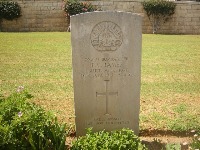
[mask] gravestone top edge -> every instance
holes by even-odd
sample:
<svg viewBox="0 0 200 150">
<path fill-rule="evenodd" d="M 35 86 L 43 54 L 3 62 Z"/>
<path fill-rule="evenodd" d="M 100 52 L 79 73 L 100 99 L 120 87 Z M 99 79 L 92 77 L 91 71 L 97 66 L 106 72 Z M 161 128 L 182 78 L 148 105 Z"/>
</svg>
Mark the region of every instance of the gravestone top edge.
<svg viewBox="0 0 200 150">
<path fill-rule="evenodd" d="M 79 17 L 84 16 L 82 15 L 94 14 L 98 14 L 100 13 L 105 14 L 103 13 L 108 14 L 106 13 L 114 14 L 112 13 L 117 14 L 124 14 L 136 16 L 143 17 L 141 14 L 137 13 L 128 12 L 120 11 L 92 11 L 94 12 L 90 12 L 82 13 L 70 16 L 70 18 Z"/>
</svg>

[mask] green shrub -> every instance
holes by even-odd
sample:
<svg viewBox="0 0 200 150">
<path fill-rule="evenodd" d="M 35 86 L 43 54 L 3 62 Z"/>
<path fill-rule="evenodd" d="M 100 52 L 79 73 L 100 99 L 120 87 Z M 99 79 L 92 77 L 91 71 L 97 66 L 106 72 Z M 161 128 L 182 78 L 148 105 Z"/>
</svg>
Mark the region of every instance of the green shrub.
<svg viewBox="0 0 200 150">
<path fill-rule="evenodd" d="M 195 150 L 200 149 L 200 131 L 196 132 L 195 132 L 194 136 L 190 145 L 192 149 L 193 150 Z"/>
<path fill-rule="evenodd" d="M 88 2 L 81 2 L 78 0 L 67 0 L 66 4 L 65 5 L 64 10 L 67 14 L 69 16 L 78 14 L 87 12 L 91 12 L 97 10 L 97 8 L 90 3 Z"/>
<path fill-rule="evenodd" d="M 90 127 L 87 131 L 87 132 L 86 136 L 83 136 L 74 141 L 72 145 L 71 150 L 103 150 L 101 149 L 108 150 L 144 150 L 145 148 L 141 143 L 139 139 L 134 133 L 132 130 L 126 129 L 118 130 L 110 132 L 100 131 L 101 132 L 92 133 L 92 129 Z"/>
<path fill-rule="evenodd" d="M 181 150 L 181 145 L 178 143 L 167 143 L 166 146 L 166 150 Z"/>
<path fill-rule="evenodd" d="M 19 87 L 16 93 L 13 94 L 6 98 L 0 96 L 0 149 L 11 150 L 15 149 L 18 150 L 28 149 L 31 150 L 53 149 L 58 150 L 65 150 L 65 142 L 67 133 L 66 128 L 66 124 L 59 124 L 56 117 L 51 113 L 47 112 L 36 104 L 31 103 L 28 99 L 33 97 L 25 91 L 23 91 L 23 87 Z"/>
<path fill-rule="evenodd" d="M 146 1 L 142 2 L 143 7 L 149 19 L 152 24 L 153 28 L 153 33 L 157 32 L 157 31 L 160 27 L 161 23 L 165 23 L 170 17 L 171 16 L 175 13 L 176 4 L 172 2 L 163 0 L 148 0 L 150 1 Z"/>
<path fill-rule="evenodd" d="M 17 18 L 21 16 L 21 8 L 17 2 L 7 1 L 4 1 L 0 2 L 0 19 L 4 19 L 3 18 L 8 20 L 12 20 Z"/>
</svg>

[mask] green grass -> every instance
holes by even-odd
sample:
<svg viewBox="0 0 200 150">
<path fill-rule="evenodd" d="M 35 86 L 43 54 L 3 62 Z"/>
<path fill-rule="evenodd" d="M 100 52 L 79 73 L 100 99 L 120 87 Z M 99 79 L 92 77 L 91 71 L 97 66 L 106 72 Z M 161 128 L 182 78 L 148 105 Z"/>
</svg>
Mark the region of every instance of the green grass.
<svg viewBox="0 0 200 150">
<path fill-rule="evenodd" d="M 153 128 L 151 129 L 182 130 L 187 130 L 193 128 L 200 128 L 200 115 L 199 111 L 200 105 L 200 52 L 199 50 L 200 36 L 188 35 L 144 35 L 143 38 L 142 77 L 141 104 L 141 122 L 140 126 L 142 129 Z M 180 106 L 184 106 L 184 111 L 177 111 Z"/>
<path fill-rule="evenodd" d="M 35 101 L 39 103 L 48 109 L 52 109 L 58 112 L 64 118 L 68 117 L 66 112 L 68 108 L 72 115 L 73 113 L 73 108 L 72 104 L 73 94 L 72 80 L 71 51 L 70 35 L 66 33 L 0 33 L 0 41 L 1 45 L 0 50 L 0 88 L 5 95 L 7 95 L 17 88 L 19 85 L 23 85 L 27 89 L 35 96 Z M 69 109 L 68 104 L 70 107 Z"/>
<path fill-rule="evenodd" d="M 140 129 L 177 130 L 179 131 L 200 128 L 200 115 L 199 111 L 200 105 L 200 52 L 199 48 L 200 44 L 200 35 L 143 35 L 142 64 L 141 108 L 140 119 Z M 4 95 L 8 95 L 16 89 L 19 85 L 23 85 L 27 89 L 35 96 L 34 101 L 47 109 L 55 110 L 60 118 L 63 118 L 65 121 L 74 123 L 73 94 L 71 55 L 70 33 L 58 33 L 0 33 L 0 90 Z"/>
</svg>

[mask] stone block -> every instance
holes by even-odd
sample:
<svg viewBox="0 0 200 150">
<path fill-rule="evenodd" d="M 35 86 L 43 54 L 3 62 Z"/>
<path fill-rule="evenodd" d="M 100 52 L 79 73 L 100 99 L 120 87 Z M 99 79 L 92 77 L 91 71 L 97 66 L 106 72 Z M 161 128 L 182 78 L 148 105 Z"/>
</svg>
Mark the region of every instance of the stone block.
<svg viewBox="0 0 200 150">
<path fill-rule="evenodd" d="M 23 28 L 19 29 L 19 32 L 29 32 L 30 30 L 30 28 Z"/>
<path fill-rule="evenodd" d="M 190 5 L 183 5 L 179 8 L 182 10 L 189 10 L 193 7 Z"/>
<path fill-rule="evenodd" d="M 53 2 L 52 5 L 54 7 L 58 6 L 58 2 Z"/>
<path fill-rule="evenodd" d="M 95 12 L 91 13 L 82 14 L 71 17 L 72 54 L 74 91 L 76 123 L 76 130 L 77 136 L 84 135 L 86 131 L 85 129 L 92 126 L 94 131 L 99 131 L 104 129 L 108 131 L 125 128 L 131 128 L 137 135 L 139 131 L 139 113 L 140 89 L 141 43 L 142 34 L 141 27 L 142 17 L 136 14 L 121 12 Z"/>
<path fill-rule="evenodd" d="M 99 6 L 103 6 L 104 4 L 104 2 L 102 1 L 92 1 L 92 3 L 91 1 L 92 5 Z"/>
<path fill-rule="evenodd" d="M 199 22 L 200 20 L 200 18 L 198 17 L 194 17 L 190 19 L 192 19 L 192 22 Z"/>
<path fill-rule="evenodd" d="M 106 6 L 112 6 L 113 4 L 113 2 L 111 1 L 103 1 L 103 5 Z"/>
<path fill-rule="evenodd" d="M 53 3 L 51 2 L 47 2 L 45 3 L 41 6 L 52 7 L 53 5 Z"/>
<path fill-rule="evenodd" d="M 109 10 L 113 11 L 111 10 L 116 10 L 114 7 L 110 6 L 103 6 L 100 8 L 104 11 L 111 11 Z"/>
<path fill-rule="evenodd" d="M 192 9 L 195 10 L 200 10 L 200 4 L 195 4 L 197 5 L 192 5 Z"/>
</svg>

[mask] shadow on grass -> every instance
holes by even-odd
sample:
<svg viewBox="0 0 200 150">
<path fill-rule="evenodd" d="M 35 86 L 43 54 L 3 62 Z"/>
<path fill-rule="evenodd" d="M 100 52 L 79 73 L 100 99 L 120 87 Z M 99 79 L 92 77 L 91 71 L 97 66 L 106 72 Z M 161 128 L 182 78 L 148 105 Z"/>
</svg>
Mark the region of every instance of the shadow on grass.
<svg viewBox="0 0 200 150">
<path fill-rule="evenodd" d="M 140 130 L 139 136 L 169 136 L 184 137 L 191 137 L 195 134 L 189 131 L 179 131 L 163 130 Z"/>
<path fill-rule="evenodd" d="M 195 134 L 188 131 L 174 131 L 166 130 L 168 131 L 158 130 L 141 130 L 139 136 L 141 138 L 142 142 L 142 144 L 146 144 L 145 145 L 148 149 L 149 150 L 188 150 L 189 148 L 189 138 L 190 140 L 193 136 Z"/>
</svg>

